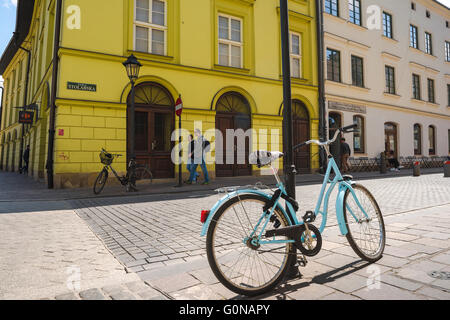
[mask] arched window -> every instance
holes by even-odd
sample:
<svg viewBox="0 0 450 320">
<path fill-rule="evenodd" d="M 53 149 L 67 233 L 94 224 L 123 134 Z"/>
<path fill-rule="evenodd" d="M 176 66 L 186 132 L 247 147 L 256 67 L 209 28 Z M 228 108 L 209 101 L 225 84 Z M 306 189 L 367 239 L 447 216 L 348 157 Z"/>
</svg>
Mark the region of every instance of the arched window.
<svg viewBox="0 0 450 320">
<path fill-rule="evenodd" d="M 434 126 L 430 124 L 429 129 L 429 155 L 435 155 L 436 153 L 436 130 Z"/>
<path fill-rule="evenodd" d="M 422 135 L 421 128 L 420 124 L 415 124 L 414 127 L 414 155 L 421 155 L 422 153 Z"/>
<path fill-rule="evenodd" d="M 364 117 L 357 115 L 356 114 L 353 118 L 353 122 L 358 124 L 358 127 L 354 133 L 353 138 L 353 144 L 354 152 L 357 153 L 365 153 L 365 141 L 364 137 L 365 129 L 365 121 Z"/>
</svg>

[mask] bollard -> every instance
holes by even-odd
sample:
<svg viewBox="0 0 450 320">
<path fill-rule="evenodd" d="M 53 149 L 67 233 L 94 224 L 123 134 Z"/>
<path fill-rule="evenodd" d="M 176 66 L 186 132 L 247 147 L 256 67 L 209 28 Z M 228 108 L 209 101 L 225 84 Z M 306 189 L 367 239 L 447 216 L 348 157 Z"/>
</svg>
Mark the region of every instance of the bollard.
<svg viewBox="0 0 450 320">
<path fill-rule="evenodd" d="M 381 174 L 385 174 L 387 171 L 386 159 L 385 154 L 384 152 L 381 152 L 380 157 L 380 172 Z"/>
<path fill-rule="evenodd" d="M 450 161 L 445 161 L 444 164 L 444 177 L 450 177 Z"/>
<path fill-rule="evenodd" d="M 414 161 L 413 168 L 413 176 L 420 176 L 420 163 L 421 162 L 417 161 L 415 163 Z"/>
</svg>

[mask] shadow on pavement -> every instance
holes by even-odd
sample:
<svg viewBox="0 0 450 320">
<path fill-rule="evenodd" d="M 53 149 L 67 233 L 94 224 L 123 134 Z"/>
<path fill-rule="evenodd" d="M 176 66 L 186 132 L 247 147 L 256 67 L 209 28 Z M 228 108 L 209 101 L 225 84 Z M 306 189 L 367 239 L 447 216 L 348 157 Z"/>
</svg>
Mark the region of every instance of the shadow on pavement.
<svg viewBox="0 0 450 320">
<path fill-rule="evenodd" d="M 301 275 L 295 279 L 289 280 L 285 283 L 275 289 L 275 292 L 262 295 L 257 297 L 249 298 L 239 295 L 230 300 L 245 300 L 249 299 L 254 300 L 259 300 L 266 299 L 274 296 L 276 300 L 287 300 L 287 295 L 291 293 L 299 291 L 313 284 L 324 285 L 324 284 L 333 282 L 339 279 L 354 273 L 366 267 L 372 263 L 361 260 L 356 260 L 356 261 L 322 274 L 314 276 L 310 281 L 306 281 L 293 284 L 291 283 L 298 281 L 302 279 L 302 275 Z M 306 296 L 305 299 L 309 299 Z"/>
<path fill-rule="evenodd" d="M 214 180 L 208 185 L 185 185 L 175 188 L 176 182 L 162 183 L 155 183 L 148 187 L 137 192 L 128 193 L 123 186 L 107 185 L 101 195 L 94 195 L 91 188 L 61 189 L 48 189 L 45 183 L 36 181 L 29 177 L 9 172 L 0 172 L 0 214 L 7 213 L 65 210 L 108 205 L 131 204 L 195 198 L 205 198 L 216 195 L 215 189 L 223 187 L 253 185 L 259 182 L 268 187 L 273 188 L 276 182 L 273 176 L 261 176 L 218 178 Z M 389 172 L 385 174 L 374 172 L 354 173 L 354 180 L 376 179 L 402 177 L 412 175 L 412 170 L 403 170 L 399 172 Z M 320 184 L 324 175 L 316 174 L 297 175 L 296 186 Z M 436 169 L 423 169 L 421 174 L 431 174 L 443 172 L 441 167 Z"/>
</svg>

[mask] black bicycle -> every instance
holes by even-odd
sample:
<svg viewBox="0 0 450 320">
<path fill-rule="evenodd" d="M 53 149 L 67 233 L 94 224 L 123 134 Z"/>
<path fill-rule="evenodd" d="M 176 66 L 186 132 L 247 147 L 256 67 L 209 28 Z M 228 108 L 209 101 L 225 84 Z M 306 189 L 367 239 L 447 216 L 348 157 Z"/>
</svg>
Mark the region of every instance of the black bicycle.
<svg viewBox="0 0 450 320">
<path fill-rule="evenodd" d="M 126 186 L 127 192 L 134 191 L 138 191 L 137 186 L 143 186 L 150 185 L 153 179 L 153 175 L 147 165 L 136 164 L 135 159 L 131 159 L 128 164 L 127 169 L 127 175 L 120 177 L 111 165 L 114 159 L 123 156 L 120 154 L 115 154 L 109 153 L 104 149 L 101 150 L 100 157 L 101 163 L 105 165 L 101 172 L 99 174 L 95 181 L 93 190 L 96 195 L 100 194 L 104 188 L 108 179 L 110 169 L 121 184 L 121 185 Z"/>
</svg>

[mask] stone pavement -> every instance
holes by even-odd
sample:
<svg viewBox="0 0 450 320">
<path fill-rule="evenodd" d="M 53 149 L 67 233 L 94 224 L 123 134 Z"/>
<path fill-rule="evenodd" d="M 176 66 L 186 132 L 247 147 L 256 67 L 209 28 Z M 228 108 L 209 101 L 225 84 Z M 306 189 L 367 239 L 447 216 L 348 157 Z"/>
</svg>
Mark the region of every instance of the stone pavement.
<svg viewBox="0 0 450 320">
<path fill-rule="evenodd" d="M 89 297 L 89 289 L 136 282 L 144 284 L 135 273 L 126 273 L 125 268 L 116 260 L 97 237 L 67 204 L 63 202 L 55 202 L 51 204 L 14 202 L 8 204 L 17 210 L 0 216 L 0 299 L 38 299 L 52 296 L 67 297 L 81 292 L 85 297 Z M 58 208 L 58 210 L 48 210 L 49 207 Z M 146 297 L 150 297 L 149 293 L 145 293 Z M 155 297 L 161 295 L 151 294 Z"/>
<path fill-rule="evenodd" d="M 330 204 L 329 227 L 324 232 L 324 248 L 318 256 L 310 259 L 310 263 L 302 270 L 303 278 L 289 282 L 267 298 L 285 299 L 352 298 L 367 299 L 386 298 L 390 299 L 403 298 L 422 299 L 428 297 L 449 299 L 449 280 L 434 279 L 426 273 L 433 271 L 450 271 L 449 251 L 450 247 L 450 181 L 439 174 L 416 177 L 402 177 L 360 181 L 375 195 L 385 218 L 387 229 L 387 245 L 384 257 L 376 265 L 368 265 L 359 260 L 348 245 L 345 237 L 340 237 L 334 216 L 334 202 Z M 205 256 L 205 238 L 200 237 L 201 225 L 198 221 L 201 209 L 208 209 L 219 199 L 218 195 L 206 191 L 182 195 L 149 195 L 127 198 L 75 200 L 71 202 L 77 212 L 103 241 L 109 249 L 130 271 L 135 272 L 152 287 L 175 299 L 203 299 L 240 298 L 223 287 L 211 273 Z M 300 212 L 313 208 L 321 185 L 314 184 L 297 187 L 296 192 L 301 205 Z M 380 290 L 368 292 L 366 286 L 371 273 L 382 272 Z"/>
<path fill-rule="evenodd" d="M 9 195 L 0 204 L 0 299 L 34 299 L 38 298 L 67 299 L 244 299 L 222 287 L 210 270 L 205 256 L 205 238 L 200 237 L 201 226 L 199 219 L 201 209 L 209 209 L 220 196 L 209 190 L 200 190 L 188 193 L 140 194 L 128 197 L 81 198 L 75 190 L 73 200 L 49 202 L 44 194 L 39 201 L 15 201 L 11 192 L 6 191 L 2 182 L 0 194 Z M 387 247 L 383 258 L 375 264 L 367 265 L 353 253 L 344 236 L 340 237 L 334 216 L 334 200 L 330 204 L 329 228 L 325 229 L 323 249 L 318 256 L 310 258 L 307 266 L 301 269 L 302 277 L 287 282 L 271 294 L 257 299 L 450 299 L 449 281 L 430 277 L 429 272 L 450 272 L 450 181 L 441 174 L 430 174 L 419 177 L 401 176 L 361 181 L 375 196 L 384 215 L 387 229 Z M 313 208 L 320 188 L 319 184 L 305 184 L 295 188 L 301 206 L 300 213 Z M 67 284 L 77 284 L 77 274 L 81 274 L 81 286 L 69 291 Z M 37 199 L 36 192 L 26 191 Z"/>
</svg>

